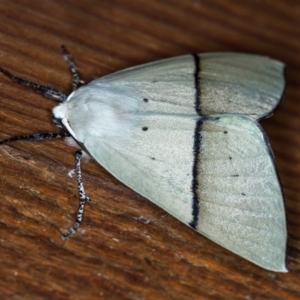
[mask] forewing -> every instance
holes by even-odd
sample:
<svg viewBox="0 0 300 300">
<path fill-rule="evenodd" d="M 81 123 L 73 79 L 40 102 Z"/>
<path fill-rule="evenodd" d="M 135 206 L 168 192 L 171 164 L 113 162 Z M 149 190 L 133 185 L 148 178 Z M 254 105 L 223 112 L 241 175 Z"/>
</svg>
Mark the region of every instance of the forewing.
<svg viewBox="0 0 300 300">
<path fill-rule="evenodd" d="M 188 115 L 240 114 L 250 116 L 255 119 L 259 119 L 269 116 L 279 103 L 284 89 L 284 80 L 283 73 L 284 65 L 280 62 L 263 56 L 235 53 L 208 53 L 206 54 L 186 55 L 154 62 L 123 70 L 101 78 L 91 82 L 103 89 L 109 88 L 117 94 L 123 95 L 139 101 L 148 100 L 150 104 L 144 112 L 165 113 Z"/>
<path fill-rule="evenodd" d="M 122 182 L 161 207 L 186 224 L 192 227 L 217 243 L 260 266 L 270 270 L 285 271 L 286 226 L 283 199 L 274 164 L 272 154 L 265 136 L 256 122 L 249 118 L 235 115 L 200 119 L 169 116 L 145 115 L 141 116 L 137 115 L 135 125 L 116 136 L 98 139 L 87 134 L 83 144 L 97 161 Z"/>
</svg>

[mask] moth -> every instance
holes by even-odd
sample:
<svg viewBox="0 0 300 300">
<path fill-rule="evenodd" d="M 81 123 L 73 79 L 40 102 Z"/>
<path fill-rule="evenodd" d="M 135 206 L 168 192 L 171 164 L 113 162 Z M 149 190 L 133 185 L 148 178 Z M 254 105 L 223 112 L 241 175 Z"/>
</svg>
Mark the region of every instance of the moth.
<svg viewBox="0 0 300 300">
<path fill-rule="evenodd" d="M 88 199 L 82 181 L 80 161 L 83 156 L 90 156 L 123 183 L 159 206 L 187 225 L 225 248 L 266 269 L 281 272 L 287 272 L 285 263 L 287 236 L 284 200 L 268 138 L 258 121 L 271 115 L 280 102 L 284 89 L 284 65 L 280 62 L 263 56 L 237 53 L 213 53 L 186 55 L 154 62 L 127 69 L 99 78 L 85 85 L 78 75 L 76 66 L 70 54 L 63 45 L 63 52 L 73 75 L 73 92 L 68 96 L 54 89 L 28 82 L 0 68 L 1 72 L 18 83 L 28 86 L 50 98 L 61 102 L 53 110 L 53 123 L 62 129 L 57 132 L 13 137 L 3 140 L 1 144 L 19 140 L 42 140 L 56 138 L 67 138 L 68 142 L 77 147 L 76 164 L 80 203 L 75 224 L 62 237 L 66 240 L 81 224 L 85 204 Z"/>
</svg>

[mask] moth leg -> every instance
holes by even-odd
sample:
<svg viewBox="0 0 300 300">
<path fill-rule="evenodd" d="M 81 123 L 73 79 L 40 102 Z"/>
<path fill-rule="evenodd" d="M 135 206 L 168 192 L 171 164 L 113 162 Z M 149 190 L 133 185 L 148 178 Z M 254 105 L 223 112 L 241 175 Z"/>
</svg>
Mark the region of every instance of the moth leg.
<svg viewBox="0 0 300 300">
<path fill-rule="evenodd" d="M 81 150 L 76 151 L 75 160 L 75 165 L 77 176 L 78 186 L 80 201 L 77 213 L 76 220 L 74 224 L 67 232 L 63 234 L 62 239 L 65 240 L 69 238 L 73 233 L 75 233 L 81 224 L 83 216 L 85 205 L 88 200 L 89 202 L 89 197 L 86 195 L 83 184 L 82 180 L 81 167 L 81 159 L 83 154 Z"/>
<path fill-rule="evenodd" d="M 64 58 L 67 62 L 69 66 L 71 73 L 73 77 L 72 85 L 72 89 L 73 91 L 77 89 L 79 84 L 82 85 L 86 83 L 81 79 L 80 78 L 78 72 L 78 68 L 75 63 L 73 59 L 73 58 L 64 45 L 61 46 L 63 52 L 63 56 Z"/>
</svg>

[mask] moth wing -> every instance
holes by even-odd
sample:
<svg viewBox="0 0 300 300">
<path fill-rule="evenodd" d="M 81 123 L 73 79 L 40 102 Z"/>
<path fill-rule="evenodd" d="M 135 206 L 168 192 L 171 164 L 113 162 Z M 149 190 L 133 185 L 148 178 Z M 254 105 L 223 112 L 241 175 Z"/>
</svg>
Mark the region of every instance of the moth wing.
<svg viewBox="0 0 300 300">
<path fill-rule="evenodd" d="M 231 115 L 197 120 L 180 116 L 155 115 L 135 115 L 135 126 L 121 132 L 113 137 L 109 136 L 100 140 L 87 128 L 85 138 L 83 142 L 85 147 L 98 162 L 123 183 L 158 205 L 183 222 L 222 246 L 264 268 L 272 270 L 285 272 L 285 254 L 287 235 L 283 198 L 275 167 L 272 153 L 265 134 L 255 121 L 247 117 Z"/>
<path fill-rule="evenodd" d="M 284 78 L 283 73 L 284 65 L 280 62 L 263 56 L 235 53 L 207 53 L 205 54 L 186 55 L 154 62 L 126 69 L 103 77 L 92 82 L 101 88 L 108 86 L 118 94 L 140 101 L 147 99 L 150 104 L 142 112 L 168 113 L 190 115 L 239 114 L 251 116 L 256 119 L 268 117 L 279 104 L 284 88 Z"/>
<path fill-rule="evenodd" d="M 286 272 L 285 261 L 287 238 L 285 208 L 281 187 L 277 175 L 273 154 L 266 135 L 262 128 L 255 122 L 248 118 L 235 116 L 222 117 L 219 122 L 204 122 L 202 128 L 201 150 L 199 157 L 198 190 L 197 194 L 200 204 L 199 221 L 196 228 L 205 235 L 219 244 L 247 259 L 267 269 Z"/>
</svg>

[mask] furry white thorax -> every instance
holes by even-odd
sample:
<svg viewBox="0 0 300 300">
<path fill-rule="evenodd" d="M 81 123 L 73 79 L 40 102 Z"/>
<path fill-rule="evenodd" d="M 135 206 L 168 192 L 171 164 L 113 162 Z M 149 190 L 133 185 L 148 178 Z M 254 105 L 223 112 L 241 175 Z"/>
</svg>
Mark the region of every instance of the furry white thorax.
<svg viewBox="0 0 300 300">
<path fill-rule="evenodd" d="M 70 94 L 66 101 L 53 108 L 53 116 L 58 119 L 61 119 L 63 124 L 75 140 L 84 144 L 85 137 L 89 135 L 97 136 L 100 139 L 110 138 L 118 134 L 122 131 L 129 129 L 134 122 L 134 111 L 137 109 L 138 103 L 135 99 L 121 95 L 110 89 L 106 86 L 92 82 L 89 84 L 82 87 Z"/>
</svg>

